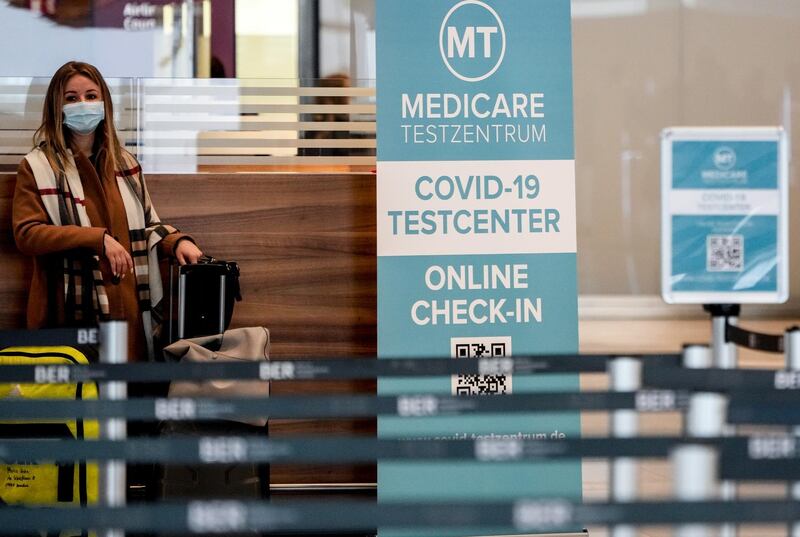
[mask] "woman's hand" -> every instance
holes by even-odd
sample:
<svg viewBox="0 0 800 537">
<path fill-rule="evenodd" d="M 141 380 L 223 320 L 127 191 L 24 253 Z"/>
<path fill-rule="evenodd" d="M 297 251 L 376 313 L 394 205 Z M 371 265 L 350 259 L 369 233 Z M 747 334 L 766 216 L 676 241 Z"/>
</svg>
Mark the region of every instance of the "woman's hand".
<svg viewBox="0 0 800 537">
<path fill-rule="evenodd" d="M 202 252 L 191 240 L 186 239 L 179 241 L 175 249 L 175 255 L 180 265 L 191 264 L 196 264 L 204 254 Z"/>
<path fill-rule="evenodd" d="M 113 276 L 120 279 L 124 278 L 126 273 L 133 272 L 133 261 L 128 251 L 116 240 L 111 235 L 107 234 L 104 237 L 104 254 L 110 264 Z"/>
</svg>

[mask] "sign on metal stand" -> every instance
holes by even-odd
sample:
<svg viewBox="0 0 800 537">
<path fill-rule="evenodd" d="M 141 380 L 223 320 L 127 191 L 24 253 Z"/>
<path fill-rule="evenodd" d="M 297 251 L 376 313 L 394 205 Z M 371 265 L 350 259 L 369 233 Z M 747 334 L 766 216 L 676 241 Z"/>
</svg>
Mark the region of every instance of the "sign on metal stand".
<svg viewBox="0 0 800 537">
<path fill-rule="evenodd" d="M 729 339 L 728 328 L 736 325 L 741 303 L 782 303 L 788 299 L 788 156 L 785 132 L 779 127 L 745 128 L 670 128 L 662 132 L 661 164 L 662 210 L 662 295 L 668 303 L 702 303 L 712 317 L 714 367 L 729 369 L 737 367 L 736 345 Z M 722 482 L 720 492 L 722 499 L 731 500 L 737 496 L 735 482 Z M 737 532 L 733 525 L 724 525 L 721 529 L 722 537 L 733 537 Z M 726 428 L 725 434 L 734 434 L 733 428 Z"/>
<path fill-rule="evenodd" d="M 662 294 L 666 302 L 678 304 L 768 304 L 785 302 L 788 297 L 788 156 L 785 132 L 779 127 L 757 128 L 670 128 L 662 132 Z"/>
</svg>

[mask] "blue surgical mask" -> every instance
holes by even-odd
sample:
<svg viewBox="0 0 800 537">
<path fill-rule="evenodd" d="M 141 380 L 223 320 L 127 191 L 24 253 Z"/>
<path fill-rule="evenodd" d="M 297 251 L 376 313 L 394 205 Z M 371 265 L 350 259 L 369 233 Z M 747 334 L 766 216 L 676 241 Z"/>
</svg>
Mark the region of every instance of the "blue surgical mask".
<svg viewBox="0 0 800 537">
<path fill-rule="evenodd" d="M 90 102 L 82 102 L 70 103 L 63 106 L 64 119 L 64 123 L 69 129 L 78 134 L 87 135 L 95 131 L 100 122 L 105 118 L 104 101 L 92 101 Z"/>
</svg>

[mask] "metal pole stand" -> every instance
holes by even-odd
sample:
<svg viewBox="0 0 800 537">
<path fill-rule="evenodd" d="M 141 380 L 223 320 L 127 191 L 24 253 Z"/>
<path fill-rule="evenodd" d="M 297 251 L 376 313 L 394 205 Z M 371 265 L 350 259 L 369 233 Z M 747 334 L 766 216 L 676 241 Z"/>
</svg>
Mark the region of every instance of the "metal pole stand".
<svg viewBox="0 0 800 537">
<path fill-rule="evenodd" d="M 100 465 L 100 501 L 103 506 L 112 507 L 120 507 L 126 505 L 126 470 L 125 461 L 117 460 L 112 460 Z M 126 322 L 120 321 L 114 321 L 100 324 L 100 362 L 114 364 L 127 363 L 128 335 L 128 327 Z M 101 420 L 100 429 L 100 435 L 103 440 L 125 440 L 127 436 L 127 424 L 125 419 L 115 419 Z M 100 398 L 107 400 L 123 400 L 127 398 L 127 384 L 123 382 L 102 382 L 100 386 Z M 124 537 L 124 530 L 108 529 L 100 533 L 105 537 Z"/>
<path fill-rule="evenodd" d="M 703 306 L 704 310 L 708 312 L 711 316 L 712 326 L 712 335 L 713 367 L 724 369 L 735 369 L 738 365 L 737 349 L 735 344 L 728 342 L 726 335 L 726 329 L 728 325 L 736 326 L 741 310 L 741 306 L 737 304 L 714 304 Z"/>
<path fill-rule="evenodd" d="M 727 325 L 737 326 L 741 310 L 741 306 L 737 304 L 725 304 L 723 305 L 705 305 L 704 309 L 709 312 L 712 318 L 712 334 L 713 366 L 722 369 L 736 369 L 738 365 L 738 353 L 736 345 L 728 341 L 727 334 Z M 735 482 L 729 481 L 723 481 L 720 485 L 720 499 L 727 501 L 734 501 L 737 496 L 737 490 Z M 738 534 L 735 525 L 725 524 L 720 531 L 720 537 L 734 537 Z M 723 429 L 723 436 L 732 436 L 736 434 L 735 427 L 728 426 Z"/>
<path fill-rule="evenodd" d="M 624 457 L 612 459 L 610 480 L 611 490 L 611 499 L 616 502 L 631 502 L 637 500 L 638 486 L 638 468 L 636 458 Z M 608 367 L 610 377 L 611 389 L 617 392 L 633 392 L 639 390 L 642 384 L 642 364 L 640 360 L 628 357 L 619 357 L 610 361 Z M 631 438 L 637 436 L 639 431 L 637 410 L 616 410 L 611 415 L 611 436 L 618 438 Z M 611 537 L 636 537 L 636 527 L 629 525 L 618 525 L 611 528 Z"/>
<path fill-rule="evenodd" d="M 796 371 L 800 371 L 800 327 L 795 326 L 787 330 L 784 336 L 785 364 L 787 370 Z M 789 484 L 789 495 L 791 499 L 800 500 L 800 482 L 794 482 Z M 800 537 L 800 522 L 795 522 L 789 525 L 789 533 L 790 537 Z M 793 431 L 795 436 L 800 436 L 800 428 L 795 427 Z"/>
</svg>

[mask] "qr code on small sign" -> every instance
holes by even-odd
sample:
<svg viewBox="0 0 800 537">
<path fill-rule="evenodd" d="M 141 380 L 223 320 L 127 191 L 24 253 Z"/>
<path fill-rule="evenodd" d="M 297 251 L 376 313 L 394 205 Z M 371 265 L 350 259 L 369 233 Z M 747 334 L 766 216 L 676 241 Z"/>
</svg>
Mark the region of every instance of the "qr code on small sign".
<svg viewBox="0 0 800 537">
<path fill-rule="evenodd" d="M 739 272 L 743 270 L 744 266 L 744 239 L 742 235 L 709 235 L 707 238 L 707 244 L 706 269 L 710 272 Z"/>
<path fill-rule="evenodd" d="M 480 338 L 451 338 L 451 357 L 456 358 L 501 358 L 511 355 L 511 337 L 482 337 Z M 512 375 L 453 375 L 451 379 L 451 395 L 485 395 L 512 394 Z"/>
</svg>

